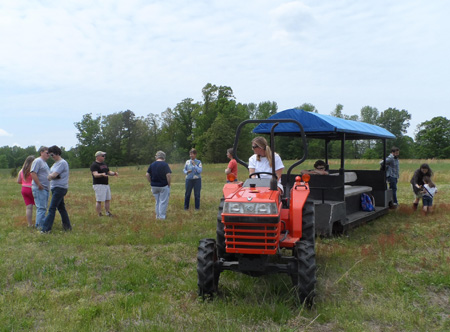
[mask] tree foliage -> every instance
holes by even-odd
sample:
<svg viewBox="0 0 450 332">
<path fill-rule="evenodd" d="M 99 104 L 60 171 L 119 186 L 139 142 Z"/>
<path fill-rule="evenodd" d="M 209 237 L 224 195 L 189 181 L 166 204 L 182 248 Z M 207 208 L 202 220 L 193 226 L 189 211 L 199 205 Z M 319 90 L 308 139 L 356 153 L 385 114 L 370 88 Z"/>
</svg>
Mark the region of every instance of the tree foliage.
<svg viewBox="0 0 450 332">
<path fill-rule="evenodd" d="M 111 167 L 127 165 L 147 164 L 153 161 L 155 153 L 159 150 L 165 151 L 169 162 L 181 162 L 188 158 L 188 151 L 193 147 L 198 150 L 198 156 L 205 162 L 227 162 L 226 150 L 233 146 L 237 127 L 243 121 L 249 119 L 266 119 L 278 111 L 278 103 L 271 101 L 244 104 L 237 102 L 231 87 L 214 85 L 209 83 L 202 88 L 202 101 L 195 102 L 192 98 L 184 98 L 173 108 L 168 108 L 159 115 L 150 113 L 145 117 L 138 117 L 130 110 L 104 115 L 85 114 L 79 122 L 73 123 L 78 131 L 76 135 L 78 142 L 75 148 L 67 151 L 62 146 L 63 158 L 69 161 L 71 168 L 88 167 L 94 160 L 96 151 L 105 151 L 108 155 L 108 163 Z M 416 142 L 406 134 L 411 116 L 407 111 L 390 108 L 380 112 L 375 107 L 367 106 L 361 107 L 360 114 L 348 115 L 343 113 L 343 104 L 337 104 L 330 115 L 348 120 L 361 121 L 382 127 L 394 134 L 396 138 L 388 141 L 388 149 L 394 145 L 400 147 L 402 158 L 450 158 L 450 122 L 444 117 L 434 118 L 419 125 L 415 138 Z M 383 145 L 376 141 L 347 141 L 345 145 L 346 158 L 381 158 Z M 28 155 L 37 155 L 36 147 L 31 146 L 26 148 L 4 146 L 0 148 L 0 168 L 16 168 L 21 166 Z M 275 142 L 276 149 L 283 159 L 299 159 L 303 154 L 301 140 L 287 137 L 278 137 Z M 255 135 L 252 131 L 255 125 L 251 124 L 243 128 L 237 155 L 245 161 L 252 153 L 250 142 Z M 325 157 L 324 140 L 308 139 L 308 158 L 316 159 Z M 328 147 L 328 158 L 340 158 L 341 142 L 331 142 Z M 319 113 L 315 106 L 309 103 L 304 103 L 296 108 L 310 112 Z"/>
<path fill-rule="evenodd" d="M 440 117 L 436 117 L 428 121 L 423 122 L 419 125 L 415 136 L 417 152 L 419 158 L 439 158 L 441 159 L 450 158 L 450 120 L 441 116 Z"/>
</svg>

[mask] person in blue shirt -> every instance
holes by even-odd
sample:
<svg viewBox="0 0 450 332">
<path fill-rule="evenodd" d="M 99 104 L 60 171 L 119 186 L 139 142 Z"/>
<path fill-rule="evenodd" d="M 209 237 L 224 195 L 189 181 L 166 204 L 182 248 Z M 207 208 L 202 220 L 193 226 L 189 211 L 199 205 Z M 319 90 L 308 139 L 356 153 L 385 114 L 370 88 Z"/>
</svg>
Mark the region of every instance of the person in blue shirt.
<svg viewBox="0 0 450 332">
<path fill-rule="evenodd" d="M 186 161 L 183 171 L 186 176 L 185 189 L 186 187 L 185 196 L 184 209 L 187 210 L 189 209 L 190 199 L 192 191 L 194 189 L 195 209 L 198 210 L 200 209 L 200 202 L 201 182 L 202 164 L 200 160 L 196 159 L 197 151 L 193 148 L 189 151 L 190 159 Z"/>
<path fill-rule="evenodd" d="M 147 179 L 151 185 L 151 189 L 156 201 L 155 210 L 156 215 L 156 219 L 166 219 L 166 213 L 169 201 L 170 194 L 171 176 L 172 171 L 166 161 L 165 162 L 166 154 L 162 151 L 158 151 L 155 156 L 156 161 L 151 164 L 148 169 L 146 175 Z"/>
</svg>

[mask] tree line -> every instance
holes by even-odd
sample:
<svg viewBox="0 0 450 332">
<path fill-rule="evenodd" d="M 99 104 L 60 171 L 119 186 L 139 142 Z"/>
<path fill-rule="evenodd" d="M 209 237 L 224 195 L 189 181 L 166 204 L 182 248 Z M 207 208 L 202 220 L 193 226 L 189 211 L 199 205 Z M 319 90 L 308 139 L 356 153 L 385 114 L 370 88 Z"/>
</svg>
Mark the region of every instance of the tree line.
<svg viewBox="0 0 450 332">
<path fill-rule="evenodd" d="M 145 117 L 136 115 L 130 110 L 104 115 L 85 114 L 79 122 L 73 123 L 77 130 L 77 145 L 69 150 L 62 147 L 64 157 L 70 164 L 72 169 L 88 167 L 93 161 L 95 152 L 99 150 L 108 152 L 108 164 L 112 166 L 139 165 L 148 164 L 152 161 L 157 150 L 166 151 L 167 159 L 170 163 L 182 162 L 188 158 L 188 152 L 193 146 L 197 149 L 199 158 L 206 163 L 223 163 L 227 161 L 226 150 L 233 146 L 236 129 L 241 122 L 248 119 L 265 119 L 279 111 L 277 103 L 272 101 L 244 104 L 236 101 L 231 87 L 214 85 L 209 83 L 202 90 L 203 101 L 196 101 L 191 98 L 184 99 L 173 108 L 168 108 L 159 115 L 150 113 Z M 402 158 L 436 158 L 443 159 L 450 158 L 450 120 L 442 116 L 433 118 L 418 125 L 414 139 L 406 135 L 411 116 L 406 109 L 389 108 L 380 112 L 377 108 L 369 106 L 362 107 L 359 114 L 349 116 L 342 113 L 343 105 L 338 103 L 330 115 L 346 119 L 377 125 L 389 131 L 397 137 L 388 141 L 388 147 L 395 146 L 400 148 Z M 353 141 L 346 143 L 345 153 L 347 158 L 362 158 L 367 159 L 380 158 L 382 154 L 381 142 L 371 141 Z M 0 168 L 19 168 L 28 155 L 37 155 L 36 147 L 32 146 L 26 148 L 5 146 L 0 148 Z M 302 154 L 299 141 L 286 137 L 278 137 L 275 144 L 277 152 L 285 159 L 298 159 Z M 255 125 L 249 125 L 244 128 L 238 148 L 238 155 L 244 160 L 252 154 L 250 143 Z M 323 158 L 325 145 L 322 140 L 308 139 L 309 153 L 308 158 L 312 159 Z M 333 142 L 329 147 L 329 158 L 340 158 L 340 142 Z M 319 113 L 313 104 L 304 103 L 297 107 L 306 111 Z"/>
</svg>

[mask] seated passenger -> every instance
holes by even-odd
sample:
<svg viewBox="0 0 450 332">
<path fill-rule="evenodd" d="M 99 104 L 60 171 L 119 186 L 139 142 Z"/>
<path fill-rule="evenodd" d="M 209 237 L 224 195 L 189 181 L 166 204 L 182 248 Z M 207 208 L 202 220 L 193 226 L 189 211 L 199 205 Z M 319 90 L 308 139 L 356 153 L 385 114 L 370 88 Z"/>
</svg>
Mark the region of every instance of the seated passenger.
<svg viewBox="0 0 450 332">
<path fill-rule="evenodd" d="M 304 170 L 300 173 L 304 174 L 308 174 L 313 175 L 313 174 L 324 175 L 328 175 L 329 173 L 330 172 L 326 171 L 326 163 L 322 160 L 317 160 L 314 165 L 314 169 L 312 170 Z"/>
<path fill-rule="evenodd" d="M 284 167 L 283 163 L 279 155 L 275 152 L 275 161 L 272 160 L 272 152 L 264 137 L 257 137 L 252 140 L 252 147 L 254 154 L 249 159 L 249 174 L 260 172 L 265 172 L 272 173 L 272 163 L 275 162 L 275 171 L 277 178 L 279 188 L 281 185 L 281 175 L 283 171 Z M 271 175 L 265 174 L 261 174 L 260 177 L 263 178 L 271 178 Z"/>
</svg>

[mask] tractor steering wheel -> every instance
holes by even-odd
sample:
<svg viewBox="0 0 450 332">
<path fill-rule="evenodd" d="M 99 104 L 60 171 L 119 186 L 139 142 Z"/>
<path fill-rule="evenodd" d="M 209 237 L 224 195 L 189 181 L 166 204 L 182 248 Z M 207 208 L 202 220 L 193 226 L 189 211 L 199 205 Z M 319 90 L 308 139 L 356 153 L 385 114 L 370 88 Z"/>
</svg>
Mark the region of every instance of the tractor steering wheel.
<svg viewBox="0 0 450 332">
<path fill-rule="evenodd" d="M 253 172 L 255 173 L 251 173 L 249 176 L 249 178 L 250 178 L 255 175 L 259 178 L 261 178 L 260 176 L 261 174 L 265 174 L 269 175 L 273 177 L 275 175 L 276 179 L 277 178 L 276 174 L 270 173 L 272 172 Z"/>
</svg>

